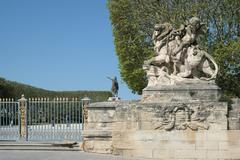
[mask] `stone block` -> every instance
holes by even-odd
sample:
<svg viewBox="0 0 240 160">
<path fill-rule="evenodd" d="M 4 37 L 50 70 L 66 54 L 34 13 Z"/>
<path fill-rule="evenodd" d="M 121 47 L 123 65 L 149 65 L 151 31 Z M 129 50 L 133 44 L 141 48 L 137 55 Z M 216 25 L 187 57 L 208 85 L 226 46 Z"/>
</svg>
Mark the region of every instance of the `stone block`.
<svg viewBox="0 0 240 160">
<path fill-rule="evenodd" d="M 240 118 L 237 118 L 231 117 L 229 118 L 228 119 L 228 129 L 231 130 L 240 130 Z"/>
<path fill-rule="evenodd" d="M 165 160 L 170 159 L 175 159 L 175 157 L 174 150 L 169 149 L 163 150 L 158 149 L 154 149 L 152 155 L 153 158 L 156 159 L 167 159 Z"/>
<path fill-rule="evenodd" d="M 223 150 L 215 151 L 210 150 L 208 151 L 207 152 L 207 159 L 229 159 L 227 160 L 234 159 L 240 159 L 240 152 L 238 151 L 221 151 Z"/>
<path fill-rule="evenodd" d="M 212 123 L 210 126 L 209 130 L 213 130 L 211 131 L 217 130 L 215 131 L 227 130 L 228 128 L 228 124 L 227 120 L 225 121 L 219 123 L 219 122 Z"/>
<path fill-rule="evenodd" d="M 158 135 L 157 137 L 159 136 L 163 136 L 168 137 L 168 140 L 175 141 L 189 141 L 189 142 L 205 140 L 207 139 L 206 136 L 206 132 L 208 131 L 198 131 L 186 130 L 182 131 L 174 130 L 175 131 L 168 132 L 164 132 Z"/>
<path fill-rule="evenodd" d="M 129 139 L 132 139 L 134 141 L 149 141 L 154 140 L 155 134 L 151 131 L 146 131 L 140 132 L 142 131 L 135 131 L 137 132 L 133 132 L 127 133 Z M 152 133 L 154 134 L 151 134 Z"/>
<path fill-rule="evenodd" d="M 196 143 L 196 150 L 219 150 L 219 142 L 217 141 L 211 141 L 201 140 L 203 141 L 198 141 L 194 142 Z"/>
<path fill-rule="evenodd" d="M 122 155 L 127 158 L 129 158 L 134 157 L 135 159 L 142 158 L 146 159 L 151 158 L 152 158 L 152 150 L 146 148 L 144 149 L 128 150 L 122 150 Z"/>
<path fill-rule="evenodd" d="M 226 142 L 223 141 L 219 142 L 219 150 L 228 151 L 235 151 L 235 152 L 239 151 L 240 153 L 240 140 L 239 139 L 234 142 L 224 141 Z"/>
<path fill-rule="evenodd" d="M 153 123 L 150 121 L 141 121 L 137 124 L 139 125 L 137 126 L 139 130 L 153 130 Z"/>
<path fill-rule="evenodd" d="M 96 139 L 94 140 L 84 140 L 83 143 L 83 150 L 86 152 L 98 153 L 111 154 L 113 149 L 112 148 L 112 141 L 104 139 Z"/>
<path fill-rule="evenodd" d="M 233 98 L 232 100 L 232 104 L 231 107 L 232 105 L 232 110 L 239 112 L 240 112 L 240 98 Z"/>
<path fill-rule="evenodd" d="M 83 137 L 86 138 L 94 138 L 98 137 L 103 138 L 107 138 L 112 137 L 112 132 L 107 130 L 106 131 L 100 130 L 84 130 L 82 134 Z"/>
<path fill-rule="evenodd" d="M 214 131 L 210 132 L 207 132 L 207 141 L 228 141 L 228 139 L 229 139 L 227 135 L 227 131 L 219 131 L 213 132 Z"/>
<path fill-rule="evenodd" d="M 83 129 L 88 130 L 112 130 L 115 128 L 113 127 L 115 123 L 111 122 L 87 122 L 89 123 L 85 123 L 84 126 L 85 128 Z"/>
<path fill-rule="evenodd" d="M 126 134 L 125 133 L 120 131 L 121 130 L 113 130 L 112 133 L 112 138 L 115 139 L 122 139 L 126 137 Z"/>
<path fill-rule="evenodd" d="M 126 121 L 124 122 L 115 122 L 113 128 L 116 130 L 126 130 L 130 131 L 131 130 L 135 130 L 139 129 L 139 122 L 130 121 Z"/>
<path fill-rule="evenodd" d="M 240 143 L 240 130 L 229 130 L 226 132 L 224 133 L 227 134 L 228 140 L 230 142 L 236 143 Z"/>
<path fill-rule="evenodd" d="M 114 115 L 115 111 L 113 110 L 109 110 L 104 109 L 100 110 L 89 110 L 88 113 L 88 122 L 113 122 L 114 120 Z"/>
<path fill-rule="evenodd" d="M 143 90 L 142 98 L 142 102 L 145 103 L 153 103 L 172 102 L 183 102 L 204 101 L 213 101 L 217 102 L 220 99 L 221 95 L 220 88 L 214 84 L 209 84 L 205 83 L 207 84 L 191 84 L 171 85 L 164 85 L 154 86 L 148 87 Z"/>
<path fill-rule="evenodd" d="M 206 159 L 207 157 L 207 151 L 205 150 L 186 150 L 182 149 L 184 150 L 175 150 L 174 153 L 175 155 L 175 159 L 190 159 L 188 158 L 197 159 Z"/>
</svg>

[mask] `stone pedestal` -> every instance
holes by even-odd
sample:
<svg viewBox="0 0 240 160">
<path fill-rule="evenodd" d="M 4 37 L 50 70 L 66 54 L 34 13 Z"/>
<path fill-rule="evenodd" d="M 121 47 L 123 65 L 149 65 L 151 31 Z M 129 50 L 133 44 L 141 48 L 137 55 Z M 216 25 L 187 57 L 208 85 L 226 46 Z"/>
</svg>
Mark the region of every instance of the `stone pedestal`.
<svg viewBox="0 0 240 160">
<path fill-rule="evenodd" d="M 83 144 L 84 151 L 89 152 L 113 154 L 123 155 L 126 153 L 136 154 L 131 150 L 136 150 L 139 148 L 129 148 L 128 144 L 134 144 L 138 141 L 134 139 L 128 142 L 124 141 L 122 137 L 128 136 L 130 131 L 132 136 L 135 134 L 142 133 L 138 131 L 146 131 L 159 132 L 160 137 L 162 133 L 167 132 L 183 131 L 220 131 L 227 130 L 227 103 L 219 102 L 196 102 L 182 103 L 178 102 L 164 103 L 142 103 L 138 101 L 118 101 L 116 102 L 108 102 L 92 103 L 88 109 L 88 121 L 83 132 L 84 141 Z"/>
<path fill-rule="evenodd" d="M 112 152 L 112 130 L 114 130 L 114 121 L 115 107 L 116 109 L 117 102 L 100 102 L 98 103 L 93 103 L 88 106 L 88 120 L 89 121 L 85 122 L 85 127 L 83 131 L 83 138 L 84 136 L 83 145 L 83 150 L 87 152 L 103 153 L 107 154 L 111 154 Z"/>
<path fill-rule="evenodd" d="M 185 84 L 184 86 L 159 86 L 156 88 L 146 88 L 143 92 L 143 96 L 141 101 L 120 101 L 93 103 L 88 107 L 88 121 L 85 129 L 83 133 L 84 139 L 83 145 L 84 151 L 89 152 L 112 154 L 131 158 L 156 159 L 217 159 L 221 158 L 228 159 L 240 159 L 240 152 L 239 154 L 240 144 L 239 137 L 240 133 L 236 119 L 239 118 L 239 106 L 237 102 L 234 103 L 230 112 L 227 103 L 218 101 L 220 97 L 220 91 L 218 87 L 212 84 L 198 85 Z M 229 131 L 228 128 L 236 130 L 234 131 Z"/>
<path fill-rule="evenodd" d="M 171 85 L 166 85 L 150 86 L 144 89 L 142 95 L 142 100 L 140 100 L 144 103 L 153 103 L 172 102 L 186 102 L 184 103 L 190 102 L 211 101 L 215 102 L 219 100 L 221 96 L 221 92 L 219 87 L 217 85 L 210 83 L 203 83 L 201 84 L 185 84 L 177 85 L 179 84 Z"/>
</svg>

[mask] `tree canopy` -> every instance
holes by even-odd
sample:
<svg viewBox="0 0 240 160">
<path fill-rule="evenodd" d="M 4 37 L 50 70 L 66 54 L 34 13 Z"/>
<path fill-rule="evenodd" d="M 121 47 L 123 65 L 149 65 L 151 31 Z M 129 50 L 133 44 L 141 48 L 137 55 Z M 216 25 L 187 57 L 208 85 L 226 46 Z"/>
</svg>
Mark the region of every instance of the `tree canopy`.
<svg viewBox="0 0 240 160">
<path fill-rule="evenodd" d="M 35 87 L 29 85 L 23 84 L 16 82 L 5 80 L 6 79 L 0 77 L 0 98 L 13 98 L 16 100 L 22 97 L 20 96 L 23 94 L 24 94 L 26 98 L 48 98 L 52 99 L 58 97 L 66 97 L 70 99 L 73 98 L 82 98 L 86 97 L 86 96 L 90 98 L 92 102 L 94 102 L 105 101 L 108 97 L 112 95 L 111 92 L 107 91 L 51 91 Z"/>
<path fill-rule="evenodd" d="M 220 67 L 220 71 L 216 82 L 221 87 L 230 95 L 235 96 L 240 96 L 240 83 L 239 79 L 240 75 L 239 61 L 240 53 L 240 41 L 238 37 L 240 37 L 240 0 L 166 0 L 108 0 L 108 6 L 110 13 L 110 17 L 112 24 L 116 51 L 119 61 L 119 66 L 122 79 L 126 82 L 130 89 L 135 93 L 141 94 L 143 88 L 146 86 L 147 82 L 146 76 L 142 68 L 143 62 L 154 55 L 153 45 L 151 38 L 155 23 L 159 23 L 170 22 L 176 29 L 178 27 L 191 17 L 196 16 L 200 18 L 202 22 L 206 24 L 206 33 L 198 39 L 199 44 L 215 57 L 217 62 Z"/>
</svg>

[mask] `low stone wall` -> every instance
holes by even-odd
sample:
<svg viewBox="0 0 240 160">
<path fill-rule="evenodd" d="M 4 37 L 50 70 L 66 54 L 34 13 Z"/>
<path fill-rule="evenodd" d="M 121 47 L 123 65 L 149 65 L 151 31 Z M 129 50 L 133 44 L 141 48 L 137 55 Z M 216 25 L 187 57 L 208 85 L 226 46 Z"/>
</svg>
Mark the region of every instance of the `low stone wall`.
<svg viewBox="0 0 240 160">
<path fill-rule="evenodd" d="M 104 153 L 109 154 L 121 155 L 125 157 L 130 157 L 156 159 L 240 159 L 240 130 L 227 130 L 229 124 L 227 118 L 228 110 L 227 103 L 221 102 L 195 102 L 184 104 L 186 103 L 163 103 L 145 104 L 135 101 L 117 101 L 113 102 L 103 102 L 91 104 L 88 109 L 88 121 L 85 125 L 83 134 L 84 138 L 83 147 L 86 152 Z"/>
<path fill-rule="evenodd" d="M 141 130 L 136 131 L 121 131 L 113 133 L 113 154 L 122 155 L 125 157 L 138 157 L 162 159 L 240 159 L 240 131 L 196 131 L 198 132 L 187 130 L 189 131 L 175 131 L 167 132 L 163 131 Z"/>
<path fill-rule="evenodd" d="M 84 138 L 83 143 L 83 147 L 84 151 L 97 153 L 101 153 L 110 154 L 113 152 L 112 141 L 112 134 L 114 122 L 115 109 L 118 104 L 113 102 L 101 102 L 97 103 L 92 103 L 88 108 L 88 116 L 87 123 L 84 124 L 84 128 L 83 135 Z"/>
<path fill-rule="evenodd" d="M 163 130 L 167 131 L 174 130 L 184 130 L 188 129 L 197 130 L 227 130 L 227 103 L 221 102 L 201 102 L 181 103 L 177 102 L 175 103 L 149 103 L 127 102 L 118 102 L 116 106 L 116 111 L 114 117 L 114 130 Z"/>
</svg>

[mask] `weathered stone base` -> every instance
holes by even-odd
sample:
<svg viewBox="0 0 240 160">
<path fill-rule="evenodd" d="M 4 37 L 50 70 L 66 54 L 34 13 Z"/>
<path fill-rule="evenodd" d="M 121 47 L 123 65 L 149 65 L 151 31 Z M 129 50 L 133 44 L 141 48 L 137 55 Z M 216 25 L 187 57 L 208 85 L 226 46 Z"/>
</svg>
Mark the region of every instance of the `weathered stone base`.
<svg viewBox="0 0 240 160">
<path fill-rule="evenodd" d="M 144 103 L 129 101 L 117 101 L 115 102 L 104 102 L 91 104 L 88 109 L 88 123 L 84 124 L 85 129 L 83 133 L 84 138 L 83 147 L 84 151 L 89 152 L 112 154 L 120 155 L 128 157 L 135 157 L 165 159 L 199 158 L 213 157 L 213 155 L 221 156 L 219 145 L 229 145 L 224 143 L 228 137 L 230 146 L 231 144 L 240 132 L 231 132 L 227 133 L 227 103 L 219 102 L 204 102 L 174 103 Z M 233 146 L 240 148 L 239 141 Z M 226 154 L 230 155 L 231 152 L 227 150 Z M 240 154 L 236 153 L 236 157 Z M 211 148 L 206 148 L 210 146 Z"/>
<path fill-rule="evenodd" d="M 204 101 L 217 101 L 219 100 L 221 96 L 220 89 L 217 85 L 210 83 L 204 83 L 202 84 L 192 84 L 172 85 L 164 85 L 158 86 L 148 87 L 144 89 L 142 95 L 142 100 L 140 100 L 144 103 L 153 103 L 174 102 L 183 102 Z"/>
<path fill-rule="evenodd" d="M 231 110 L 228 110 L 227 103 L 223 102 L 209 101 L 182 102 L 150 103 L 141 103 L 137 101 L 116 101 L 112 102 L 108 102 L 92 103 L 88 108 L 88 121 L 84 126 L 84 132 L 83 151 L 90 152 L 120 155 L 127 158 L 146 159 L 206 159 L 216 160 L 223 159 L 240 159 L 240 130 L 235 130 L 240 128 L 240 108 L 239 101 L 235 101 L 232 105 Z M 236 129 L 234 130 L 227 130 L 229 129 Z"/>
<path fill-rule="evenodd" d="M 114 132 L 113 137 L 113 154 L 117 155 L 121 155 L 125 157 L 131 157 L 151 159 L 209 159 L 213 160 L 222 159 L 240 159 L 240 131 L 226 131 L 222 130 L 218 131 L 199 131 L 197 132 L 189 130 L 185 131 L 173 131 L 169 132 L 148 130 L 139 130 L 137 131 L 120 131 Z"/>
<path fill-rule="evenodd" d="M 206 102 L 172 103 L 136 103 L 138 102 L 126 103 L 123 102 L 118 104 L 116 107 L 114 118 L 113 130 L 163 130 L 167 131 L 176 130 L 185 130 L 189 129 L 194 130 L 227 130 L 227 103 L 221 102 Z"/>
<path fill-rule="evenodd" d="M 88 121 L 84 125 L 83 138 L 84 136 L 83 145 L 83 150 L 87 152 L 98 153 L 111 154 L 112 152 L 112 133 L 114 121 L 115 107 L 116 109 L 117 102 L 102 102 L 100 103 L 95 103 L 91 104 L 88 108 Z"/>
</svg>

